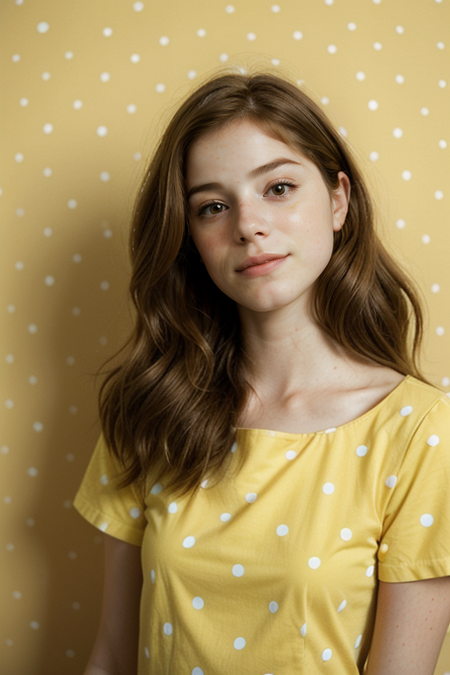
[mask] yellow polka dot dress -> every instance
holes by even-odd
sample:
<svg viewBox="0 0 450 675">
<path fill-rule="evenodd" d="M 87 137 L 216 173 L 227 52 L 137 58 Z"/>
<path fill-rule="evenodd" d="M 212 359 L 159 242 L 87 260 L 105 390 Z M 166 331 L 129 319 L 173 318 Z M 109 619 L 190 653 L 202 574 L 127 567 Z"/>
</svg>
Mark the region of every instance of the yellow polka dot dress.
<svg viewBox="0 0 450 675">
<path fill-rule="evenodd" d="M 408 376 L 376 407 L 348 424 L 316 433 L 298 434 L 256 429 L 238 429 L 233 461 L 241 454 L 245 459 L 240 473 L 209 487 L 207 481 L 191 496 L 175 500 L 159 483 L 150 486 L 143 504 L 131 486 L 117 492 L 110 483 L 118 468 L 101 437 L 74 503 L 77 510 L 95 526 L 114 537 L 142 547 L 143 585 L 140 621 L 139 675 L 307 675 L 323 673 L 350 675 L 362 672 L 370 645 L 374 621 L 377 581 L 402 582 L 450 575 L 450 400 L 441 391 Z"/>
</svg>

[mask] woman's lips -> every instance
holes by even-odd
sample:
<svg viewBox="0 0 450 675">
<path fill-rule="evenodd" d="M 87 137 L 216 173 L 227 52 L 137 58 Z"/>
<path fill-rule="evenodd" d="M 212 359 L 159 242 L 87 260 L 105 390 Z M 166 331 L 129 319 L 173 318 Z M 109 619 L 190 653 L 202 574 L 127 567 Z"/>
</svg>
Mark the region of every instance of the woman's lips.
<svg viewBox="0 0 450 675">
<path fill-rule="evenodd" d="M 264 275 L 270 273 L 274 269 L 280 266 L 285 261 L 288 256 L 283 257 L 279 258 L 257 265 L 253 265 L 246 268 L 237 272 L 239 274 L 246 277 L 256 277 Z"/>
</svg>

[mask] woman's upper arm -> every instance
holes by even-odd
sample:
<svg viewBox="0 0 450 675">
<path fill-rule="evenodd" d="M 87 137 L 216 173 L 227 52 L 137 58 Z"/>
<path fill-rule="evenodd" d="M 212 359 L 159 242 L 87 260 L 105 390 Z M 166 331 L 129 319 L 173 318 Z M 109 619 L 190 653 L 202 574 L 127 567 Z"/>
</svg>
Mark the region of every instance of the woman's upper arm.
<svg viewBox="0 0 450 675">
<path fill-rule="evenodd" d="M 391 583 L 379 582 L 375 625 L 366 675 L 433 675 L 440 651 L 450 619 L 450 576 L 417 581 Z"/>
<path fill-rule="evenodd" d="M 100 624 L 96 639 L 85 674 L 104 672 L 108 675 L 136 675 L 139 632 L 139 614 L 142 585 L 141 548 L 105 534 L 105 570 L 103 596 Z"/>
</svg>

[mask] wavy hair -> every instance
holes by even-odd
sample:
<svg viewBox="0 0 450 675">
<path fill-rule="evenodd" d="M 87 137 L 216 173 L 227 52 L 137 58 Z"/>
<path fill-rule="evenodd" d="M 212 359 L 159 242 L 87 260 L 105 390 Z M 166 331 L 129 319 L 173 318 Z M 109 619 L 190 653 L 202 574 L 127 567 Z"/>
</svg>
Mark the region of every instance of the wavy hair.
<svg viewBox="0 0 450 675">
<path fill-rule="evenodd" d="M 108 372 L 100 390 L 99 403 L 103 434 L 109 448 L 123 463 L 122 485 L 145 485 L 147 477 L 164 480 L 166 486 L 178 494 L 192 493 L 206 477 L 218 480 L 225 475 L 236 435 L 236 424 L 252 389 L 246 378 L 248 364 L 236 304 L 212 282 L 189 235 L 184 171 L 187 152 L 196 139 L 233 121 L 251 120 L 276 138 L 300 149 L 318 167 L 330 193 L 339 186 L 338 173 L 344 170 L 351 182 L 349 209 L 343 229 L 335 233 L 331 260 L 317 281 L 313 312 L 323 330 L 353 355 L 422 379 L 417 363 L 423 325 L 419 298 L 412 284 L 384 248 L 375 231 L 372 204 L 362 176 L 343 138 L 316 104 L 293 83 L 268 73 L 245 74 L 225 73 L 208 80 L 188 96 L 171 119 L 153 155 L 135 205 L 130 242 L 132 269 L 130 292 L 136 311 L 136 322 L 121 364 Z"/>
</svg>

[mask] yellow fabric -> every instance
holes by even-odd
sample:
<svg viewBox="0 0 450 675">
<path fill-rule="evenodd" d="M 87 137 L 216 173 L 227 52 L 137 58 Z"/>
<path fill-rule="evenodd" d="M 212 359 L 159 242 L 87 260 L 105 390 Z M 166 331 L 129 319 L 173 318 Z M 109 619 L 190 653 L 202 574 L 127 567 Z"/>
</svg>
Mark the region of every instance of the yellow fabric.
<svg viewBox="0 0 450 675">
<path fill-rule="evenodd" d="M 175 500 L 158 483 L 152 487 L 142 505 L 132 487 L 115 492 L 109 479 L 117 470 L 101 438 L 75 501 L 76 508 L 92 523 L 110 535 L 141 546 L 144 581 L 141 608 L 139 675 L 280 675 L 332 673 L 338 675 L 362 672 L 370 644 L 374 618 L 377 581 L 400 582 L 450 575 L 450 400 L 442 392 L 409 376 L 376 407 L 355 420 L 336 429 L 303 435 L 256 429 L 239 429 L 234 459 L 243 452 L 245 459 L 241 472 L 209 488 L 207 484 L 191 497 Z"/>
</svg>

